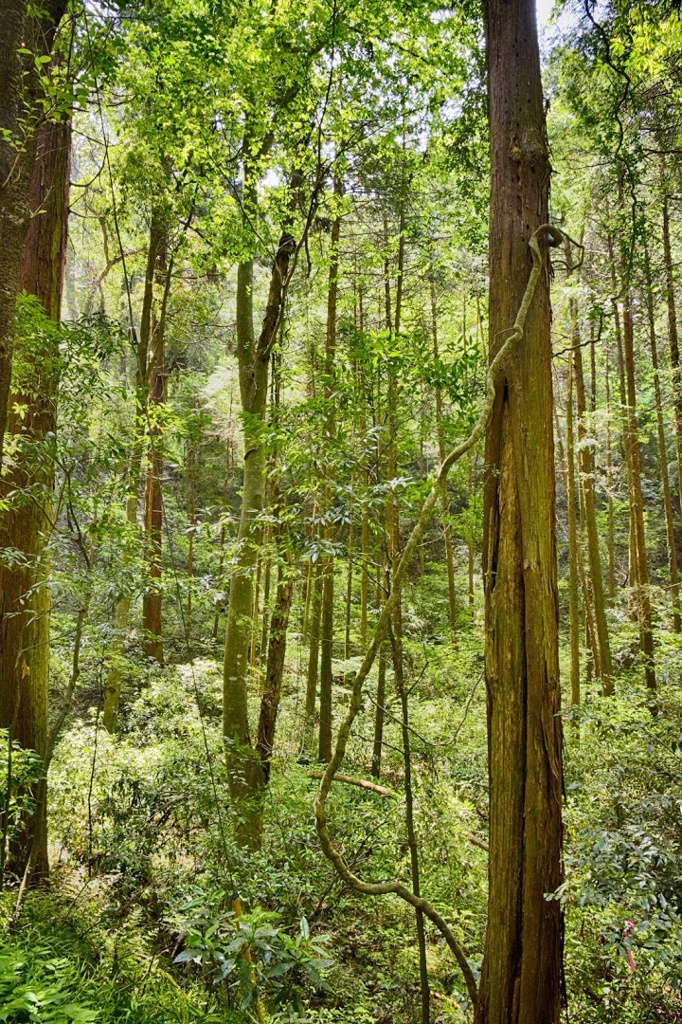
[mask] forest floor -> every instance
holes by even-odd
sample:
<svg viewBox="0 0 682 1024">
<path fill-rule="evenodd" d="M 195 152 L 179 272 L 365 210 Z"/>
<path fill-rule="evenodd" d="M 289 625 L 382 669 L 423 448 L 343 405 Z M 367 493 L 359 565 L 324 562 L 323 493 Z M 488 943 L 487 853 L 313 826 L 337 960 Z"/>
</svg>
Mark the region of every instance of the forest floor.
<svg viewBox="0 0 682 1024">
<path fill-rule="evenodd" d="M 163 670 L 146 667 L 128 689 L 121 734 L 111 738 L 101 727 L 96 678 L 57 749 L 50 776 L 51 886 L 29 894 L 0 952 L 0 1021 L 99 1022 L 290 1021 L 400 1024 L 419 1019 L 418 963 L 412 910 L 392 897 L 362 897 L 346 890 L 318 849 L 313 817 L 314 767 L 300 761 L 304 651 L 293 636 L 271 782 L 264 802 L 262 848 L 249 852 L 235 843 L 221 751 L 220 722 L 221 680 L 216 660 L 208 655 Z M 571 1022 L 682 1021 L 682 858 L 681 648 L 675 637 L 658 647 L 660 688 L 657 714 L 651 715 L 637 665 L 630 657 L 633 626 L 624 621 L 615 648 L 622 667 L 616 698 L 605 699 L 587 682 L 579 724 L 565 721 L 565 886 L 550 897 L 563 899 L 567 916 L 565 968 Z M 416 809 L 424 893 L 451 922 L 476 971 L 480 965 L 486 906 L 486 725 L 480 629 L 461 633 L 456 642 L 422 635 L 424 624 L 414 623 L 408 649 Z M 366 878 L 409 877 L 403 800 L 342 784 L 335 786 L 330 827 L 355 869 Z M 437 932 L 427 935 L 433 1021 L 470 1021 L 464 982 Z M 349 774 L 369 778 L 374 706 L 369 695 L 343 769 Z M 396 703 L 390 701 L 381 782 L 400 794 L 404 779 Z M 354 663 L 335 662 L 337 722 L 349 692 L 343 682 Z M 0 912 L 6 923 L 12 914 L 17 891 L 9 887 L 0 897 Z M 230 909 L 233 892 L 238 891 L 246 909 L 238 925 Z M 252 965 L 243 960 L 244 944 L 251 946 Z"/>
</svg>

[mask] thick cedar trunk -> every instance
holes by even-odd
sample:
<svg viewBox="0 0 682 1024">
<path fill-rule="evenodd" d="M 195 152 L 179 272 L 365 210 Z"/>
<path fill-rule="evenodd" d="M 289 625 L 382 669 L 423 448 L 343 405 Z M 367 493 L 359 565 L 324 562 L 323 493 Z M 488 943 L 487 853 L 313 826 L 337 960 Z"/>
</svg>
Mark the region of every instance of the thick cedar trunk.
<svg viewBox="0 0 682 1024">
<path fill-rule="evenodd" d="M 594 451 L 587 436 L 586 418 L 587 414 L 581 341 L 577 323 L 577 308 L 572 304 L 571 311 L 577 410 L 580 478 L 592 595 L 592 603 L 598 651 L 599 676 L 602 682 L 603 694 L 607 696 L 613 693 L 613 672 L 607 621 L 596 512 L 596 505 L 594 489 L 595 472 Z"/>
<path fill-rule="evenodd" d="M 527 317 L 523 341 L 500 383 L 486 439 L 483 564 L 486 604 L 486 673 L 488 708 L 490 823 L 488 922 L 476 1022 L 482 1024 L 555 1024 L 559 1019 L 562 947 L 562 917 L 560 903 L 545 899 L 561 883 L 562 818 L 562 750 L 558 656 L 558 607 L 556 573 L 555 510 L 549 284 L 545 266 Z M 488 0 L 489 113 L 491 137 L 491 176 L 489 342 L 491 356 L 499 349 L 517 314 L 531 270 L 530 236 L 547 219 L 549 173 L 535 16 L 533 0 Z"/>
<path fill-rule="evenodd" d="M 51 52 L 56 30 L 66 8 L 66 0 L 45 0 L 41 5 L 32 5 L 23 0 L 5 0 L 0 13 L 0 197 L 0 466 L 2 462 L 12 368 L 12 352 L 14 340 L 16 297 L 22 286 L 22 253 L 32 208 L 31 191 L 39 134 L 45 134 L 40 127 L 42 115 L 40 73 L 35 58 Z"/>
<path fill-rule="evenodd" d="M 680 585 L 677 556 L 673 509 L 669 476 L 664 414 L 661 393 L 660 378 L 654 308 L 653 288 L 648 250 L 645 250 L 646 300 L 655 397 L 659 459 L 662 489 L 670 579 L 670 590 L 674 631 L 679 634 L 682 630 L 682 621 L 680 611 Z"/>
<path fill-rule="evenodd" d="M 17 411 L 10 415 L 8 425 L 18 447 L 3 481 L 2 493 L 13 496 L 0 521 L 0 547 L 22 551 L 22 561 L 0 569 L 0 727 L 9 728 L 19 744 L 46 756 L 49 659 L 49 627 L 50 595 L 47 586 L 47 555 L 45 549 L 51 529 L 54 454 L 46 449 L 46 437 L 55 431 L 59 360 L 57 332 L 52 327 L 40 335 L 40 351 L 33 346 L 22 353 L 22 362 L 12 402 Z M 20 269 L 19 288 L 36 296 L 49 320 L 59 321 L 66 254 L 71 137 L 69 119 L 40 129 L 28 206 L 32 214 Z M 29 818 L 13 859 L 20 872 L 25 869 L 35 837 L 32 877 L 35 881 L 48 875 L 45 786 L 40 789 L 41 804 Z"/>
</svg>

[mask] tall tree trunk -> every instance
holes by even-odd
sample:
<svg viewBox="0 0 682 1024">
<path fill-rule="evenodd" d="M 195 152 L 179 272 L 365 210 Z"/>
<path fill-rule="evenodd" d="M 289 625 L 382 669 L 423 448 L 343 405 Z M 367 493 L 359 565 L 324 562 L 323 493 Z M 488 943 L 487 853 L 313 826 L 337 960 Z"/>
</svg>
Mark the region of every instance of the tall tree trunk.
<svg viewBox="0 0 682 1024">
<path fill-rule="evenodd" d="M 229 482 L 234 461 L 233 444 L 232 436 L 226 440 L 226 449 L 225 472 L 223 483 L 222 508 L 223 512 L 219 540 L 219 560 L 217 576 L 218 588 L 225 589 L 225 573 L 224 569 L 225 557 L 225 551 L 227 532 L 225 520 L 228 504 Z M 220 620 L 220 604 L 217 604 L 214 616 L 212 635 L 212 640 L 217 640 L 218 636 Z"/>
<path fill-rule="evenodd" d="M 635 360 L 634 353 L 634 329 L 629 274 L 628 255 L 623 251 L 621 261 L 621 274 L 623 305 L 624 366 L 627 390 L 624 417 L 624 436 L 629 483 L 631 517 L 631 535 L 634 539 L 635 586 L 640 642 L 646 684 L 649 689 L 654 690 L 656 686 L 648 564 L 645 535 L 644 512 L 641 478 L 641 459 L 636 401 Z M 622 207 L 623 199 L 621 185 L 620 199 Z"/>
<path fill-rule="evenodd" d="M 608 592 L 610 604 L 616 601 L 616 566 L 615 543 L 615 514 L 613 494 L 613 468 L 611 430 L 611 412 L 610 375 L 609 371 L 610 361 L 608 346 L 605 346 L 605 388 L 606 410 L 606 456 L 607 478 L 607 542 L 609 566 L 608 571 Z"/>
<path fill-rule="evenodd" d="M 480 1024 L 553 1024 L 559 1020 L 563 923 L 560 903 L 545 899 L 562 881 L 562 749 L 558 655 L 558 606 L 556 570 L 554 455 L 553 451 L 549 276 L 545 266 L 528 313 L 523 340 L 499 385 L 486 439 L 486 474 L 484 504 L 484 570 L 486 609 L 486 672 L 488 707 L 490 825 L 488 921 L 476 1022 Z M 487 0 L 491 178 L 489 334 L 491 358 L 514 322 L 530 276 L 530 235 L 548 219 L 549 167 L 534 3 L 530 0 Z"/>
<path fill-rule="evenodd" d="M 572 361 L 569 360 L 566 401 L 566 493 L 568 524 L 569 596 L 569 624 L 571 665 L 570 676 L 570 702 L 572 708 L 580 706 L 580 621 L 578 591 L 578 540 L 576 506 L 575 465 L 573 415 L 573 382 Z M 573 723 L 577 725 L 577 718 L 572 718 Z"/>
<path fill-rule="evenodd" d="M 662 205 L 662 223 L 668 321 L 668 332 L 672 378 L 673 400 L 675 416 L 675 428 L 678 477 L 678 499 L 682 508 L 682 379 L 680 371 L 680 362 L 677 317 L 676 311 L 674 274 L 671 247 L 668 196 L 664 193 Z M 666 173 L 664 165 L 663 170 L 664 181 Z"/>
<path fill-rule="evenodd" d="M 322 601 L 322 576 L 321 565 L 319 561 L 315 564 L 311 579 L 312 590 L 309 635 L 309 653 L 307 675 L 304 727 L 303 731 L 302 752 L 307 755 L 311 754 L 313 745 L 319 666 L 319 649 Z"/>
<path fill-rule="evenodd" d="M 406 827 L 408 847 L 410 854 L 410 869 L 412 889 L 416 896 L 420 897 L 420 872 L 418 843 L 414 820 L 414 809 L 410 739 L 408 695 L 405 683 L 403 658 L 398 636 L 393 631 L 391 635 L 396 692 L 401 705 L 402 717 L 401 725 L 403 752 Z M 426 953 L 426 937 L 423 911 L 419 907 L 415 911 L 419 958 L 421 1003 L 421 1024 L 430 1024 L 430 994 Z"/>
<path fill-rule="evenodd" d="M 260 514 L 263 507 L 266 481 L 266 443 L 264 434 L 269 362 L 280 318 L 284 284 L 287 278 L 290 259 L 295 247 L 291 236 L 283 233 L 273 265 L 266 311 L 260 335 L 256 341 L 253 323 L 253 260 L 239 264 L 237 287 L 237 349 L 243 417 L 244 447 L 244 468 L 241 511 L 236 559 L 232 572 L 228 607 L 223 682 L 223 733 L 226 743 L 230 796 L 241 812 L 237 828 L 239 839 L 247 846 L 257 846 L 260 841 L 260 814 L 252 799 L 262 786 L 262 771 L 260 759 L 252 748 L 248 712 L 248 675 L 253 603 L 253 581 L 261 538 Z"/>
<path fill-rule="evenodd" d="M 47 436 L 55 434 L 59 362 L 58 335 L 55 326 L 48 327 L 22 350 L 8 427 L 18 446 L 2 483 L 2 495 L 10 502 L 0 518 L 0 548 L 21 552 L 21 558 L 10 565 L 0 565 L 0 727 L 11 729 L 12 736 L 22 747 L 35 750 L 42 758 L 46 756 L 50 637 L 47 542 L 51 534 L 54 454 Z M 71 124 L 69 119 L 40 128 L 29 198 L 32 214 L 20 267 L 19 287 L 37 298 L 49 321 L 59 321 L 66 255 L 71 144 Z M 32 881 L 48 875 L 45 786 L 39 787 L 40 803 L 26 819 L 24 829 L 12 859 L 14 867 L 23 873 L 34 843 Z"/>
<path fill-rule="evenodd" d="M 450 627 L 454 631 L 457 627 L 457 606 L 452 539 L 449 519 L 450 513 L 447 483 L 444 484 L 441 502 L 443 519 L 443 529 L 448 585 L 448 603 Z M 436 419 L 439 457 L 441 464 L 447 455 L 443 422 L 443 404 L 441 387 L 437 385 L 435 389 Z M 434 280 L 430 280 L 431 320 L 434 362 L 438 367 L 439 355 L 436 294 Z"/>
<path fill-rule="evenodd" d="M 350 638 L 352 619 L 352 594 L 353 582 L 354 534 L 352 523 L 349 528 L 348 543 L 347 551 L 348 555 L 346 590 L 345 625 L 344 652 L 344 659 L 348 660 L 350 656 Z"/>
<path fill-rule="evenodd" d="M 670 592 L 672 608 L 674 633 L 682 632 L 682 622 L 680 602 L 680 587 L 673 510 L 669 476 L 664 414 L 661 394 L 654 307 L 653 287 L 648 250 L 645 246 L 645 257 L 646 299 L 650 346 L 654 383 L 659 459 L 663 499 L 670 578 Z"/>
<path fill-rule="evenodd" d="M 382 645 L 378 653 L 378 674 L 376 703 L 374 721 L 372 758 L 370 772 L 372 776 L 378 778 L 381 773 L 381 769 L 383 746 L 383 734 L 385 714 L 386 686 L 386 675 L 387 663 L 385 645 Z"/>
<path fill-rule="evenodd" d="M 581 342 L 575 301 L 572 299 L 571 310 L 572 336 L 578 422 L 578 443 L 580 476 L 592 594 L 592 602 L 596 632 L 599 673 L 602 683 L 603 694 L 607 696 L 613 694 L 613 675 L 609 636 L 607 623 L 594 489 L 595 471 L 594 450 L 588 439 L 586 421 L 587 414 Z"/>
<path fill-rule="evenodd" d="M 158 210 L 153 209 L 151 215 L 139 333 L 136 341 L 135 392 L 135 417 L 133 427 L 133 437 L 127 472 L 126 520 L 132 538 L 136 537 L 138 529 L 138 509 L 142 477 L 144 446 L 147 430 L 147 412 L 149 397 L 148 364 L 152 340 L 154 284 L 163 236 Z M 131 605 L 131 594 L 125 594 L 115 603 L 114 614 L 118 635 L 108 671 L 103 704 L 103 725 L 109 733 L 115 732 L 117 727 L 121 691 L 124 636 L 129 620 Z"/>
<path fill-rule="evenodd" d="M 269 780 L 272 754 L 274 746 L 277 717 L 281 694 L 287 642 L 287 633 L 293 590 L 293 576 L 291 570 L 291 556 L 287 540 L 284 534 L 284 527 L 279 527 L 278 532 L 278 546 L 280 557 L 275 603 L 270 622 L 266 667 L 260 709 L 256 748 L 261 760 L 263 779 L 266 784 Z"/>
<path fill-rule="evenodd" d="M 163 438 L 160 418 L 165 398 L 165 326 L 172 267 L 167 267 L 167 238 L 164 233 L 160 246 L 157 264 L 157 280 L 163 291 L 160 314 L 152 332 L 153 349 L 149 374 L 147 410 L 149 415 L 147 468 L 145 491 L 145 530 L 147 546 L 146 557 L 149 581 L 143 597 L 143 627 L 147 638 L 144 645 L 147 656 L 155 659 L 159 664 L 163 664 L 162 613 L 162 597 L 161 580 L 163 568 L 163 508 L 162 481 L 164 464 L 163 455 Z"/>
<path fill-rule="evenodd" d="M 39 78 L 44 71 L 37 59 L 51 52 L 57 28 L 67 6 L 66 0 L 46 0 L 38 6 L 23 0 L 4 0 L 0 19 L 0 181 L 0 467 L 2 463 L 12 370 L 12 357 L 15 329 L 15 313 L 17 294 L 21 290 L 22 254 L 31 214 L 34 171 L 39 136 L 50 128 L 43 124 L 42 87 Z"/>
<path fill-rule="evenodd" d="M 195 438 L 191 437 L 187 440 L 186 451 L 187 480 L 188 488 L 188 543 L 187 568 L 188 588 L 186 612 L 188 639 L 191 633 L 193 605 L 194 569 L 194 544 L 197 521 L 196 501 L 197 497 L 196 448 Z"/>
<path fill-rule="evenodd" d="M 334 560 L 330 554 L 324 553 L 322 567 L 323 581 L 321 631 L 320 685 L 320 706 L 318 758 L 320 762 L 327 762 L 331 759 L 332 743 L 332 671 L 334 628 Z M 336 346 L 336 327 L 339 269 L 340 212 L 336 208 L 332 222 L 330 245 L 330 256 L 325 357 L 326 432 L 329 441 L 333 438 L 335 429 L 333 407 Z M 325 497 L 328 512 L 331 504 L 331 478 L 327 470 Z M 335 177 L 334 196 L 337 201 L 342 193 L 342 183 Z M 329 542 L 332 537 L 332 526 L 326 526 L 324 535 Z"/>
</svg>

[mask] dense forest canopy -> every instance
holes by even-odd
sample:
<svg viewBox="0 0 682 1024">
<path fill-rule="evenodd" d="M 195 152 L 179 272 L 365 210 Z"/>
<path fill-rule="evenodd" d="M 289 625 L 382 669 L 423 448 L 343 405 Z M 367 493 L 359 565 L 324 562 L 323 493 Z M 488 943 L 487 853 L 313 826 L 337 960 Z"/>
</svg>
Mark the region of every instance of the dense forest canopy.
<svg viewBox="0 0 682 1024">
<path fill-rule="evenodd" d="M 682 17 L 677 2 L 634 0 L 529 0 L 355 0 L 0 0 L 0 962 L 0 1022 L 205 1022 L 538 1024 L 682 1021 L 682 385 L 678 318 L 682 300 Z"/>
</svg>

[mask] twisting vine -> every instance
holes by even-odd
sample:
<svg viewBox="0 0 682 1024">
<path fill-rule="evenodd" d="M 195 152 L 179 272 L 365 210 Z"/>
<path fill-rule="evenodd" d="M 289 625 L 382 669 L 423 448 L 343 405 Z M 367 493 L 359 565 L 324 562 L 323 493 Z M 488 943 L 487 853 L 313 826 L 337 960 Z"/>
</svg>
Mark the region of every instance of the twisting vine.
<svg viewBox="0 0 682 1024">
<path fill-rule="evenodd" d="M 362 707 L 363 686 L 372 667 L 379 647 L 386 635 L 405 574 L 430 520 L 449 471 L 455 463 L 475 445 L 485 429 L 494 407 L 498 378 L 513 349 L 523 338 L 526 319 L 542 269 L 540 239 L 544 237 L 550 247 L 559 247 L 567 236 L 561 229 L 545 223 L 534 232 L 529 241 L 532 258 L 532 267 L 526 287 L 511 333 L 491 362 L 486 379 L 486 395 L 477 420 L 469 436 L 452 450 L 444 460 L 433 480 L 432 486 L 406 544 L 395 572 L 391 592 L 383 606 L 373 636 L 361 665 L 354 678 L 348 711 L 340 726 L 333 755 L 322 776 L 314 801 L 317 831 L 323 852 L 331 862 L 342 879 L 354 890 L 370 895 L 395 894 L 420 911 L 438 928 L 452 952 L 464 977 L 470 1000 L 475 1006 L 477 999 L 477 987 L 473 972 L 464 953 L 451 928 L 436 909 L 427 900 L 415 895 L 409 887 L 399 880 L 372 882 L 365 881 L 353 872 L 332 838 L 327 821 L 326 801 L 333 781 L 344 759 L 351 728 Z"/>
</svg>

